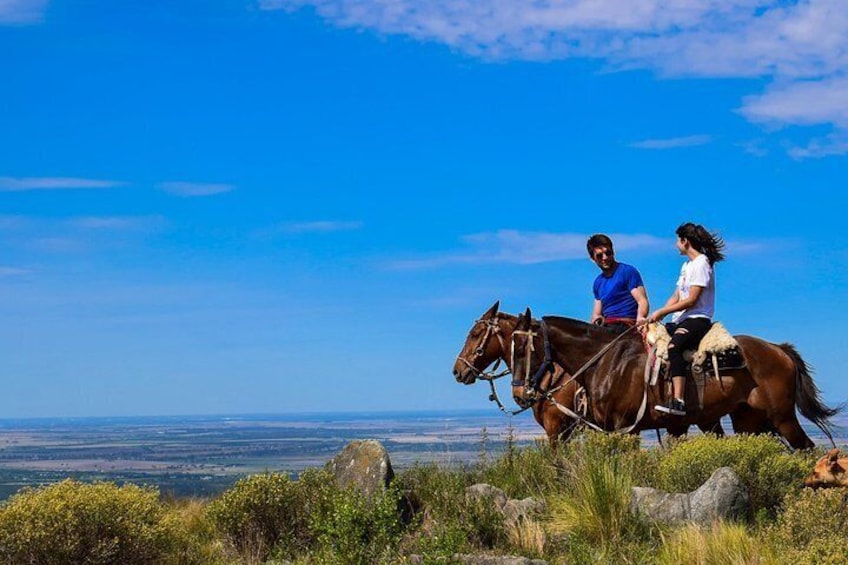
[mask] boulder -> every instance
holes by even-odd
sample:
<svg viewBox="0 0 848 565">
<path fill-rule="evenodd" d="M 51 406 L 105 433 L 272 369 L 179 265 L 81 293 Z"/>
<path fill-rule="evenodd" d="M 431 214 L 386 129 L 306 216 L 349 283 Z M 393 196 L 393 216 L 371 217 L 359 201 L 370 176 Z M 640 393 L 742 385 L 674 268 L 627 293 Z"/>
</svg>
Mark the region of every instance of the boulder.
<svg viewBox="0 0 848 565">
<path fill-rule="evenodd" d="M 520 500 L 511 499 L 507 501 L 503 508 L 504 517 L 507 524 L 516 524 L 523 521 L 531 519 L 544 511 L 546 506 L 544 501 L 538 501 L 531 497 Z"/>
<path fill-rule="evenodd" d="M 502 489 L 483 483 L 479 483 L 466 488 L 465 494 L 468 500 L 484 504 L 489 504 L 504 517 L 504 528 L 509 529 L 525 521 L 534 519 L 538 513 L 543 512 L 545 508 L 545 503 L 530 497 L 521 500 L 509 499 Z"/>
<path fill-rule="evenodd" d="M 747 490 L 736 473 L 730 467 L 722 467 L 714 472 L 702 486 L 690 493 L 668 493 L 651 488 L 634 487 L 631 509 L 655 521 L 670 524 L 689 522 L 706 525 L 718 519 L 735 519 L 741 517 L 745 512 L 748 502 Z"/>
<path fill-rule="evenodd" d="M 482 483 L 478 483 L 466 488 L 466 498 L 473 501 L 482 502 L 490 501 L 497 510 L 503 511 L 508 499 L 503 490 L 488 484 Z"/>
<path fill-rule="evenodd" d="M 717 519 L 737 519 L 744 515 L 748 506 L 749 499 L 747 490 L 738 475 L 729 467 L 721 467 L 703 485 L 690 494 L 690 506 L 691 520 L 701 524 L 713 522 Z"/>
<path fill-rule="evenodd" d="M 375 440 L 357 440 L 350 443 L 328 463 L 328 467 L 340 488 L 353 487 L 370 499 L 383 492 L 394 476 L 388 452 L 380 442 Z"/>
</svg>

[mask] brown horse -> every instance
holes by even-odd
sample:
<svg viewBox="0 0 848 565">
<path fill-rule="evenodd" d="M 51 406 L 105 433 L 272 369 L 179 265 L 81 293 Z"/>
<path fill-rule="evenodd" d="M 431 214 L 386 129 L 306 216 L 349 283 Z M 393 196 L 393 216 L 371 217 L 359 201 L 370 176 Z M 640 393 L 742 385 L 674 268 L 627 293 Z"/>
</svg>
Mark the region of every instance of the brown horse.
<svg viewBox="0 0 848 565">
<path fill-rule="evenodd" d="M 458 382 L 468 385 L 472 384 L 483 375 L 487 367 L 499 360 L 504 361 L 508 367 L 512 367 L 510 345 L 519 317 L 499 311 L 499 301 L 497 301 L 472 326 L 454 365 L 453 374 Z M 532 406 L 534 417 L 543 428 L 552 446 L 558 441 L 567 441 L 580 421 L 567 415 L 560 406 L 576 412 L 575 395 L 580 387 L 577 382 L 571 380 L 561 365 L 554 363 L 553 369 L 544 376 L 540 386 L 546 390 L 556 388 L 550 398 L 542 396 Z M 724 433 L 719 420 L 700 424 L 702 431 L 723 435 Z M 668 430 L 671 435 L 679 436 L 686 432 L 688 425 L 672 423 Z M 523 392 L 513 398 L 519 406 L 528 407 Z M 561 387 L 556 383 L 563 383 Z"/>
<path fill-rule="evenodd" d="M 603 429 L 612 431 L 632 427 L 634 431 L 713 422 L 730 413 L 737 433 L 773 430 L 783 436 L 793 448 L 811 448 L 813 444 L 800 425 L 796 415 L 796 409 L 832 439 L 829 420 L 841 410 L 829 408 L 825 405 L 804 361 L 791 344 L 776 345 L 752 336 L 735 336 L 747 368 L 724 371 L 719 380 L 712 378 L 705 383 L 702 410 L 691 410 L 683 418 L 655 411 L 652 407 L 665 401 L 662 385 L 650 387 L 645 384 L 646 352 L 639 338 L 627 336 L 612 344 L 617 335 L 578 320 L 558 317 L 545 317 L 552 359 L 585 388 L 588 398 L 590 419 Z M 513 362 L 511 366 L 516 375 L 532 375 L 544 363 L 542 338 L 539 321 L 533 321 L 529 307 L 514 326 L 512 336 Z M 515 381 L 514 396 L 526 404 L 545 392 L 541 383 L 530 383 L 526 377 L 521 382 Z M 592 359 L 611 343 L 609 349 L 592 363 Z M 526 349 L 532 338 L 534 347 Z"/>
</svg>

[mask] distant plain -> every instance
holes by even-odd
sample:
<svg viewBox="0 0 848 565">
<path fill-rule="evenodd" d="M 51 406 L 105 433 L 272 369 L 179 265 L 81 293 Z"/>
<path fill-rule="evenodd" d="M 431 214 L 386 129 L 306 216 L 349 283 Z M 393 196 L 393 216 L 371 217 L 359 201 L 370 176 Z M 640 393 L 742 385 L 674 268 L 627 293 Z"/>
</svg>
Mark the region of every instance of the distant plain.
<svg viewBox="0 0 848 565">
<path fill-rule="evenodd" d="M 482 453 L 500 454 L 510 436 L 517 445 L 528 445 L 544 436 L 529 412 L 511 418 L 493 409 L 458 412 L 338 413 L 273 415 L 236 415 L 69 419 L 34 419 L 0 420 L 0 499 L 4 499 L 23 487 L 55 482 L 70 477 L 86 481 L 103 480 L 155 485 L 167 496 L 210 496 L 227 489 L 242 476 L 267 471 L 295 474 L 326 463 L 349 442 L 358 439 L 377 439 L 387 447 L 394 467 L 401 470 L 418 462 L 457 465 L 476 462 Z M 836 432 L 837 445 L 845 445 L 846 418 L 840 415 Z M 820 431 L 802 422 L 819 447 L 827 444 Z M 657 436 L 654 432 L 642 432 L 644 444 L 655 444 Z M 724 422 L 725 430 L 731 430 L 729 422 Z"/>
</svg>

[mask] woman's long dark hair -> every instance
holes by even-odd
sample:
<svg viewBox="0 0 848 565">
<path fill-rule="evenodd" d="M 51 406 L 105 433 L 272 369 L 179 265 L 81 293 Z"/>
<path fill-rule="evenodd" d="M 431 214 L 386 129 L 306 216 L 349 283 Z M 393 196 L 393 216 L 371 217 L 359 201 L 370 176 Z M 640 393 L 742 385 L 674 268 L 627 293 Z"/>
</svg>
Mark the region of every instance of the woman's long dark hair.
<svg viewBox="0 0 848 565">
<path fill-rule="evenodd" d="M 702 225 L 695 224 L 690 222 L 682 224 L 677 228 L 676 233 L 679 238 L 687 240 L 694 249 L 705 255 L 711 265 L 721 261 L 725 258 L 723 252 L 725 244 L 722 238 L 716 233 L 707 231 Z"/>
</svg>

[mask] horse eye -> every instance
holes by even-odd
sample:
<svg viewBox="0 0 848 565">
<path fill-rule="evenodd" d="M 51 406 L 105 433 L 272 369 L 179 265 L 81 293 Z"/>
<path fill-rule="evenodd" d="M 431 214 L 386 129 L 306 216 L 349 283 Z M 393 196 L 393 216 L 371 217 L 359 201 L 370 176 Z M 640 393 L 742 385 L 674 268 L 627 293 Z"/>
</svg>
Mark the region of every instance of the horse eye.
<svg viewBox="0 0 848 565">
<path fill-rule="evenodd" d="M 484 351 L 485 350 L 481 347 L 478 347 L 476 350 L 476 354 L 479 355 L 483 355 Z"/>
</svg>

